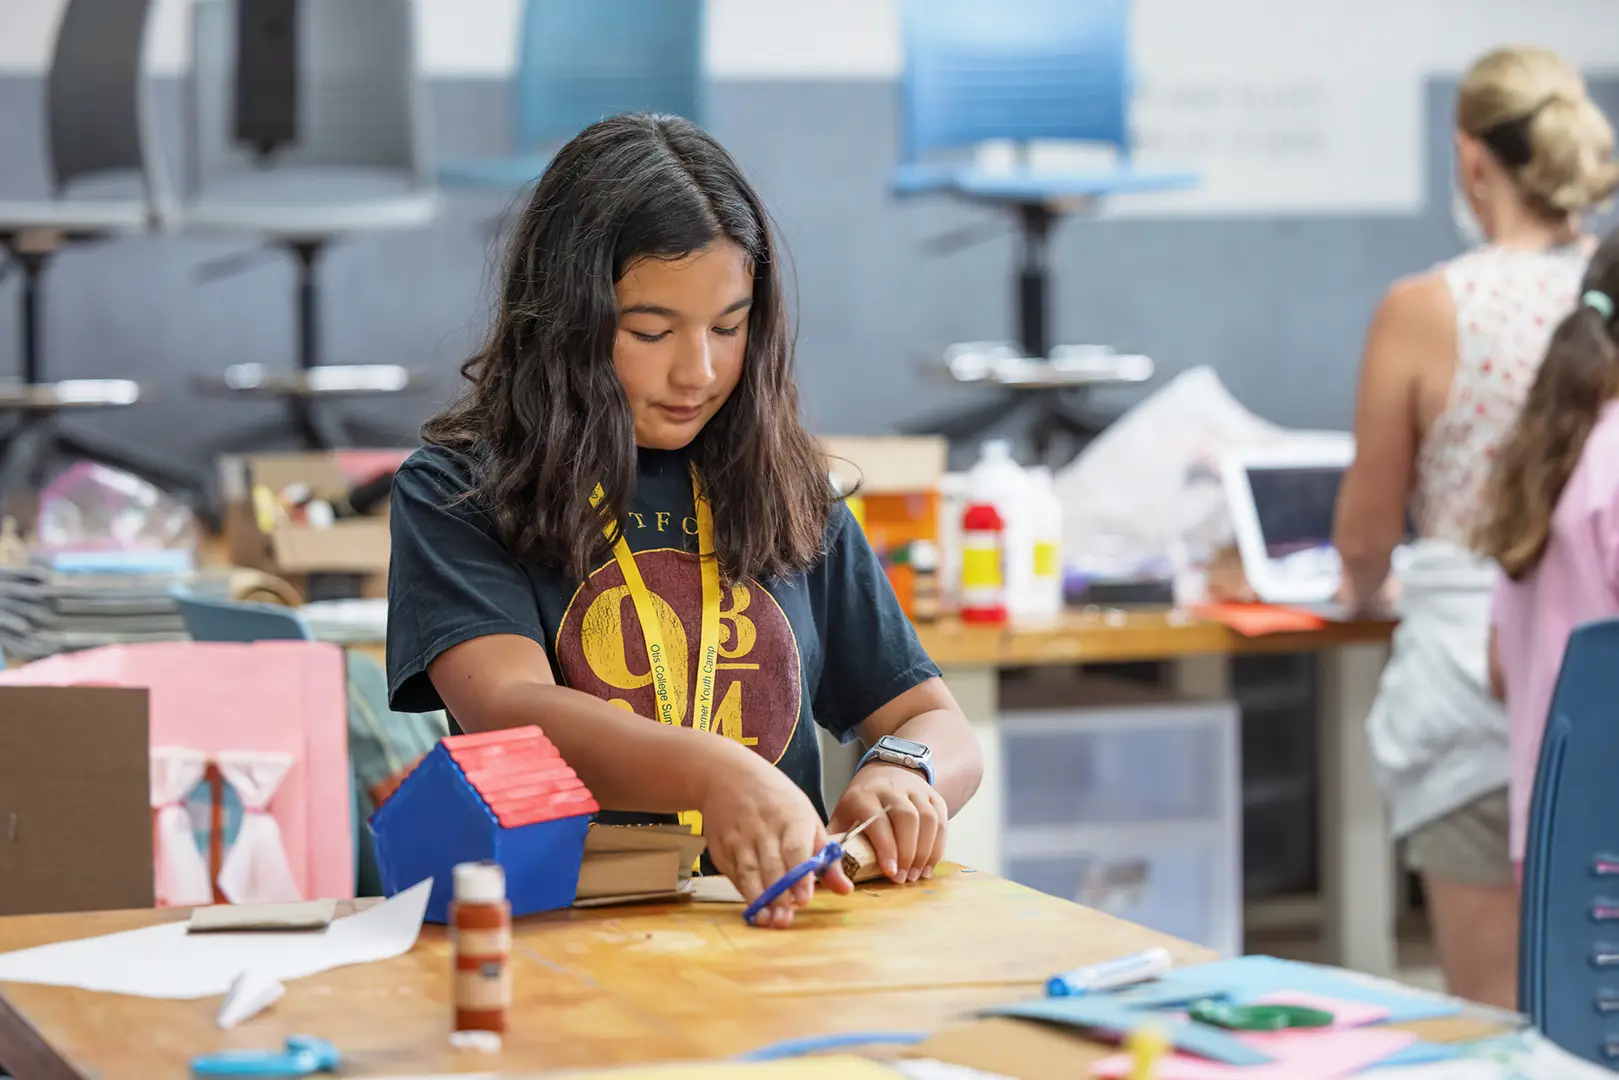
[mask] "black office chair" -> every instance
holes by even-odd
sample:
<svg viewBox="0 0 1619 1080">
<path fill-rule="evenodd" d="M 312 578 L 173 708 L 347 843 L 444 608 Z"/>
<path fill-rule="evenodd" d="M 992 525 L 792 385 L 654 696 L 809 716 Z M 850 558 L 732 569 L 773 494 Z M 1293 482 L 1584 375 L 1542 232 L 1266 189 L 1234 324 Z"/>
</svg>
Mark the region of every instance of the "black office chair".
<svg viewBox="0 0 1619 1080">
<path fill-rule="evenodd" d="M 195 382 L 204 392 L 283 403 L 286 418 L 239 434 L 226 449 L 257 449 L 290 439 L 307 449 L 414 442 L 414 435 L 341 415 L 329 406 L 339 399 L 394 395 L 422 385 L 420 376 L 394 363 L 327 364 L 320 354 L 318 260 L 331 244 L 351 234 L 425 228 L 437 217 L 438 199 L 422 129 L 412 0 L 247 0 L 194 0 L 191 88 L 191 181 L 177 217 L 187 230 L 263 237 L 267 247 L 291 254 L 297 268 L 297 350 L 292 371 L 236 362 Z M 250 253 L 219 260 L 202 270 L 204 280 L 244 269 L 260 256 Z"/>
<path fill-rule="evenodd" d="M 167 191 L 159 154 L 153 142 L 143 63 L 151 0 L 69 0 L 61 18 L 45 88 L 46 157 L 53 196 L 28 200 L 0 200 L 0 278 L 20 273 L 20 356 L 18 377 L 0 379 L 0 495 L 38 488 L 59 458 L 85 458 L 117 467 L 179 492 L 200 492 L 206 484 L 205 472 L 153 461 L 128 449 L 111 447 L 57 425 L 61 416 L 82 411 L 132 406 L 141 399 L 141 386 L 129 379 L 79 379 L 52 381 L 47 377 L 43 339 L 42 282 L 48 264 L 67 247 L 145 230 L 158 215 Z"/>
</svg>

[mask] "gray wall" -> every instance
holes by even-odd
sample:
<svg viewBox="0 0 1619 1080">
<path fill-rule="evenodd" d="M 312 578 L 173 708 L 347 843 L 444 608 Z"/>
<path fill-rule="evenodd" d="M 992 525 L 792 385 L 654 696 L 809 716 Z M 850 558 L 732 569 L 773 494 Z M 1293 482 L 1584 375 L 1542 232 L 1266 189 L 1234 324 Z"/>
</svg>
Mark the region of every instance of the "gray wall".
<svg viewBox="0 0 1619 1080">
<path fill-rule="evenodd" d="M 898 134 L 894 86 L 885 81 L 724 81 L 712 88 L 710 126 L 752 173 L 770 204 L 796 263 L 801 312 L 799 368 L 811 419 L 821 431 L 876 434 L 931 408 L 975 401 L 973 394 L 925 382 L 915 364 L 949 342 L 1010 336 L 1011 233 L 949 256 L 924 255 L 924 239 L 982 217 L 941 198 L 898 204 L 886 192 Z M 1458 244 L 1449 219 L 1449 85 L 1433 84 L 1427 93 L 1430 201 L 1421 217 L 1068 222 L 1054 242 L 1056 340 L 1102 342 L 1153 356 L 1164 376 L 1204 363 L 1215 367 L 1239 399 L 1264 416 L 1289 425 L 1343 427 L 1350 421 L 1356 361 L 1368 315 L 1390 281 L 1454 253 Z M 287 365 L 293 352 L 292 269 L 273 255 L 226 280 L 199 285 L 196 272 L 206 261 L 251 247 L 251 242 L 144 236 L 65 253 L 51 270 L 47 290 L 47 364 L 57 377 L 128 375 L 151 385 L 152 403 L 88 420 L 102 436 L 201 461 L 218 440 L 275 411 L 192 397 L 186 379 L 236 361 Z M 359 237 L 334 248 L 325 266 L 324 348 L 330 362 L 396 362 L 433 372 L 440 387 L 400 408 L 397 402 L 360 411 L 409 429 L 443 398 L 487 318 L 492 267 L 489 220 L 509 200 L 503 196 L 448 194 L 442 219 L 427 232 Z M 498 81 L 440 81 L 428 93 L 439 154 L 501 151 L 505 146 L 506 90 Z M 42 195 L 38 81 L 0 78 L 0 199 Z M 9 374 L 16 354 L 15 289 L 0 285 L 0 371 Z M 178 89 L 162 87 L 163 127 L 177 147 Z M 1598 87 L 1611 114 L 1619 116 L 1619 81 Z M 1119 391 L 1101 402 L 1123 406 L 1135 392 Z"/>
</svg>

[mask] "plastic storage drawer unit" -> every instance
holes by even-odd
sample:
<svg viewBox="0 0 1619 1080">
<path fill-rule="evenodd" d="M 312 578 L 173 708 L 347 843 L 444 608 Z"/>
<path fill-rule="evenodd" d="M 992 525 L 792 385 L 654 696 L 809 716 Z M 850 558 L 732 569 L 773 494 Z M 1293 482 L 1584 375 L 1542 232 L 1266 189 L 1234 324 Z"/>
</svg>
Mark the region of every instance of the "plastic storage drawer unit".
<svg viewBox="0 0 1619 1080">
<path fill-rule="evenodd" d="M 1164 691 L 1084 677 L 1066 683 L 1005 686 L 999 720 L 1004 790 L 1002 845 L 1007 876 L 1032 888 L 1082 903 L 1233 956 L 1241 951 L 1242 892 L 1239 714 L 1234 702 L 1178 699 Z"/>
</svg>

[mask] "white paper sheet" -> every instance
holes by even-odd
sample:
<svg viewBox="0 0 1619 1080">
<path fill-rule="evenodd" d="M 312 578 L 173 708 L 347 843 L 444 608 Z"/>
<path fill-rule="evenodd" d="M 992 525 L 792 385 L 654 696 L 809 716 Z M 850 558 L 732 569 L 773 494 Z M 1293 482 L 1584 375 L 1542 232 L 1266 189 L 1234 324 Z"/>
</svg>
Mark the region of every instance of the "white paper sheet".
<svg viewBox="0 0 1619 1080">
<path fill-rule="evenodd" d="M 320 932 L 261 932 L 189 934 L 185 921 L 0 954 L 0 981 L 74 987 L 153 998 L 192 999 L 223 995 L 244 971 L 283 982 L 343 966 L 380 961 L 411 950 L 419 934 L 432 886 L 431 878 L 370 909 L 336 920 Z"/>
</svg>

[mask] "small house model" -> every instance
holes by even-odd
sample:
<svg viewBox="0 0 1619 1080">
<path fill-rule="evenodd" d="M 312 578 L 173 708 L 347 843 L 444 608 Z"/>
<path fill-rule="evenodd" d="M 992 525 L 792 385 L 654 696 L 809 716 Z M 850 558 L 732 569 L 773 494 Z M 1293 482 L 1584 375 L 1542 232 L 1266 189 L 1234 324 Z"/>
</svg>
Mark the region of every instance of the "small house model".
<svg viewBox="0 0 1619 1080">
<path fill-rule="evenodd" d="M 590 815 L 600 810 L 596 800 L 538 727 L 528 727 L 446 737 L 425 757 L 370 819 L 383 889 L 389 897 L 430 877 L 434 882 L 426 914 L 427 922 L 447 923 L 453 866 L 463 862 L 489 860 L 503 866 L 513 916 L 568 907 L 574 901 Z"/>
</svg>

